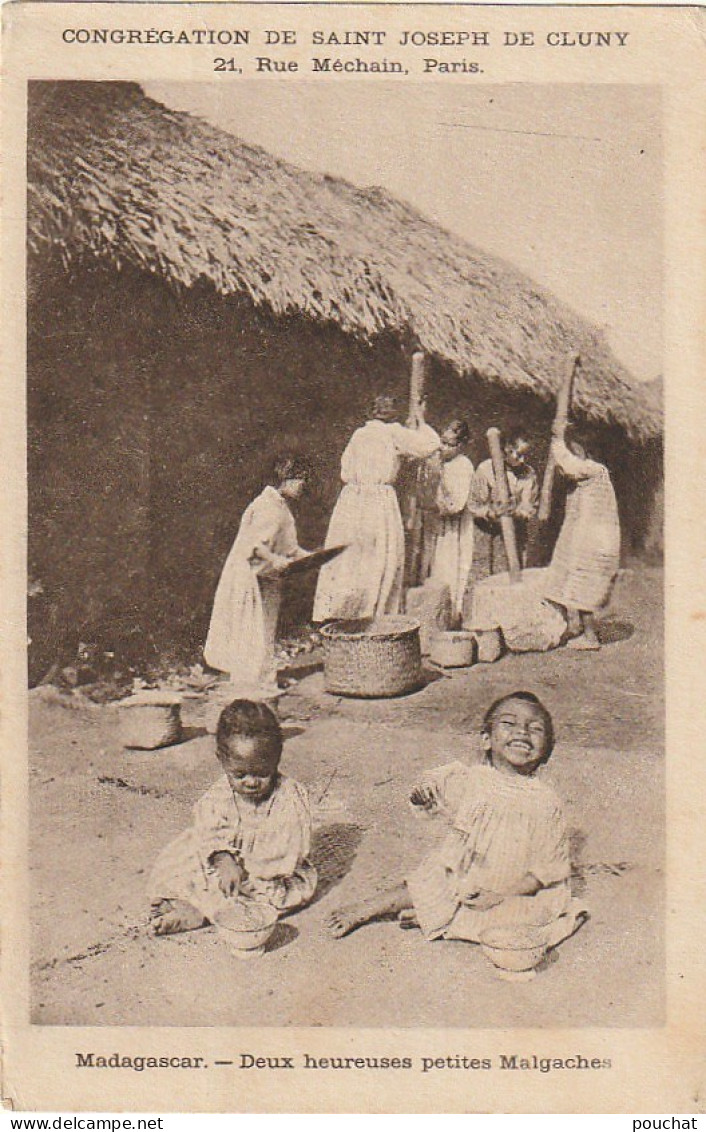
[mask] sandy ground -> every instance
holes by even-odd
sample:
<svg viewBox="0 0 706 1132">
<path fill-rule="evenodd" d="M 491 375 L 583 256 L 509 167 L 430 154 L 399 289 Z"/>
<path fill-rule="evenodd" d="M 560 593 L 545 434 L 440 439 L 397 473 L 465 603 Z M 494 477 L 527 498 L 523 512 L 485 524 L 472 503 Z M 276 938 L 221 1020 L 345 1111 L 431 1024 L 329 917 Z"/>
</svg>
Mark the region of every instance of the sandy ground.
<svg viewBox="0 0 706 1132">
<path fill-rule="evenodd" d="M 320 886 L 312 906 L 279 924 L 266 956 L 246 963 L 234 957 L 212 928 L 162 940 L 146 930 L 146 879 L 157 852 L 188 823 L 192 804 L 219 774 L 203 702 L 186 704 L 187 741 L 167 750 L 139 753 L 121 749 L 115 707 L 65 706 L 52 689 L 31 692 L 31 847 L 33 1022 L 70 1025 L 274 1025 L 442 1027 L 655 1026 L 663 1022 L 664 822 L 662 631 L 662 573 L 647 569 L 621 574 L 600 654 L 556 653 L 518 656 L 432 680 L 422 691 L 399 700 L 370 702 L 338 699 L 324 693 L 320 673 L 303 678 L 280 703 L 287 739 L 282 769 L 309 786 L 316 818 L 314 857 L 320 872 Z M 591 909 L 591 921 L 554 953 L 545 970 L 530 984 L 500 982 L 477 947 L 459 942 L 425 943 L 417 931 L 401 931 L 393 921 L 371 925 L 338 942 L 328 937 L 322 924 L 330 909 L 414 865 L 440 830 L 407 806 L 407 789 L 421 770 L 457 758 L 477 758 L 477 726 L 491 698 L 520 686 L 538 692 L 554 712 L 559 739 L 544 776 L 564 797 L 572 831 L 576 889 Z"/>
</svg>

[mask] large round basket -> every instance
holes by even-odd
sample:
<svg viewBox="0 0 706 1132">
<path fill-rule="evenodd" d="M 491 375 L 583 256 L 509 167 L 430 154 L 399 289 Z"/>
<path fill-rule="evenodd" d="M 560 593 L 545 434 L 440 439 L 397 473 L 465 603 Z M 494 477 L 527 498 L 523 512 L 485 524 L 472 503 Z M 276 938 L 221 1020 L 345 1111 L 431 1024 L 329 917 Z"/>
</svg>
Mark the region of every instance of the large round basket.
<svg viewBox="0 0 706 1132">
<path fill-rule="evenodd" d="M 326 626 L 321 630 L 324 653 L 324 685 L 328 692 L 351 697 L 378 698 L 397 696 L 418 689 L 422 682 L 421 652 L 419 631 L 421 623 L 406 617 L 386 616 L 366 625 L 359 622 L 339 623 Z"/>
</svg>

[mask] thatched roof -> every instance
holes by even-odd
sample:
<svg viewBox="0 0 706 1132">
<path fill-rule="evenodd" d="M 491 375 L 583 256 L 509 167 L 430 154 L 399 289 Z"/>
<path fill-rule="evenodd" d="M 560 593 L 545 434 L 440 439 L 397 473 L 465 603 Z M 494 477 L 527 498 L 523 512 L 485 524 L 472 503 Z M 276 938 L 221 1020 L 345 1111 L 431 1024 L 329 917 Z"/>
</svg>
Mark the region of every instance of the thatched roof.
<svg viewBox="0 0 706 1132">
<path fill-rule="evenodd" d="M 618 423 L 634 439 L 645 440 L 661 431 L 661 410 L 657 400 L 638 387 L 590 325 L 511 266 L 460 240 L 380 189 L 359 189 L 341 180 L 305 172 L 192 117 L 165 109 L 131 83 L 33 83 L 30 105 L 28 232 L 31 252 L 59 249 L 67 266 L 94 257 L 119 267 L 132 264 L 184 289 L 207 279 L 221 295 L 242 294 L 276 314 L 302 314 L 316 320 L 335 321 L 344 331 L 370 341 L 383 332 L 417 339 L 422 348 L 463 374 L 552 400 L 572 353 L 580 351 L 584 365 L 575 392 L 576 405 L 591 418 Z"/>
</svg>

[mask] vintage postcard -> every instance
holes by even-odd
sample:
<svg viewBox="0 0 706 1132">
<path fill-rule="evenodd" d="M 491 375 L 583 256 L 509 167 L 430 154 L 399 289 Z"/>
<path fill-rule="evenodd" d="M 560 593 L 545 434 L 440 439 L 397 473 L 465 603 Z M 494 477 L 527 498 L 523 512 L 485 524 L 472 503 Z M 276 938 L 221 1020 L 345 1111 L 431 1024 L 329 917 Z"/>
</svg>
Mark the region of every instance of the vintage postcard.
<svg viewBox="0 0 706 1132">
<path fill-rule="evenodd" d="M 266 1112 L 704 1112 L 703 926 L 704 393 L 706 28 L 703 8 L 309 3 L 27 3 L 3 7 L 3 861 L 3 1099 L 16 1110 Z"/>
</svg>

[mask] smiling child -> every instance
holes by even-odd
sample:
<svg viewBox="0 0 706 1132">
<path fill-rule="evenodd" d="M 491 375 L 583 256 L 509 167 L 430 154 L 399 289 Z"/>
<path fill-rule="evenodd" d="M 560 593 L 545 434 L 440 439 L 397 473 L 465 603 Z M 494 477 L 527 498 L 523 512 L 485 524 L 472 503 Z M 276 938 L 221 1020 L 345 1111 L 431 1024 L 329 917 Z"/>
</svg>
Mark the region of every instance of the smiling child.
<svg viewBox="0 0 706 1132">
<path fill-rule="evenodd" d="M 428 774 L 409 794 L 412 805 L 440 818 L 449 829 L 443 841 L 402 884 L 335 911 L 327 922 L 333 935 L 339 937 L 372 920 L 397 915 L 405 926 L 419 926 L 427 940 L 442 938 L 481 942 L 489 928 L 537 929 L 545 947 L 552 947 L 576 931 L 586 914 L 571 897 L 568 838 L 560 801 L 552 789 L 534 776 L 551 755 L 554 742 L 553 722 L 548 711 L 533 693 L 518 690 L 495 701 L 488 710 L 481 728 L 481 743 L 487 762 L 470 767 L 456 761 Z"/>
</svg>

